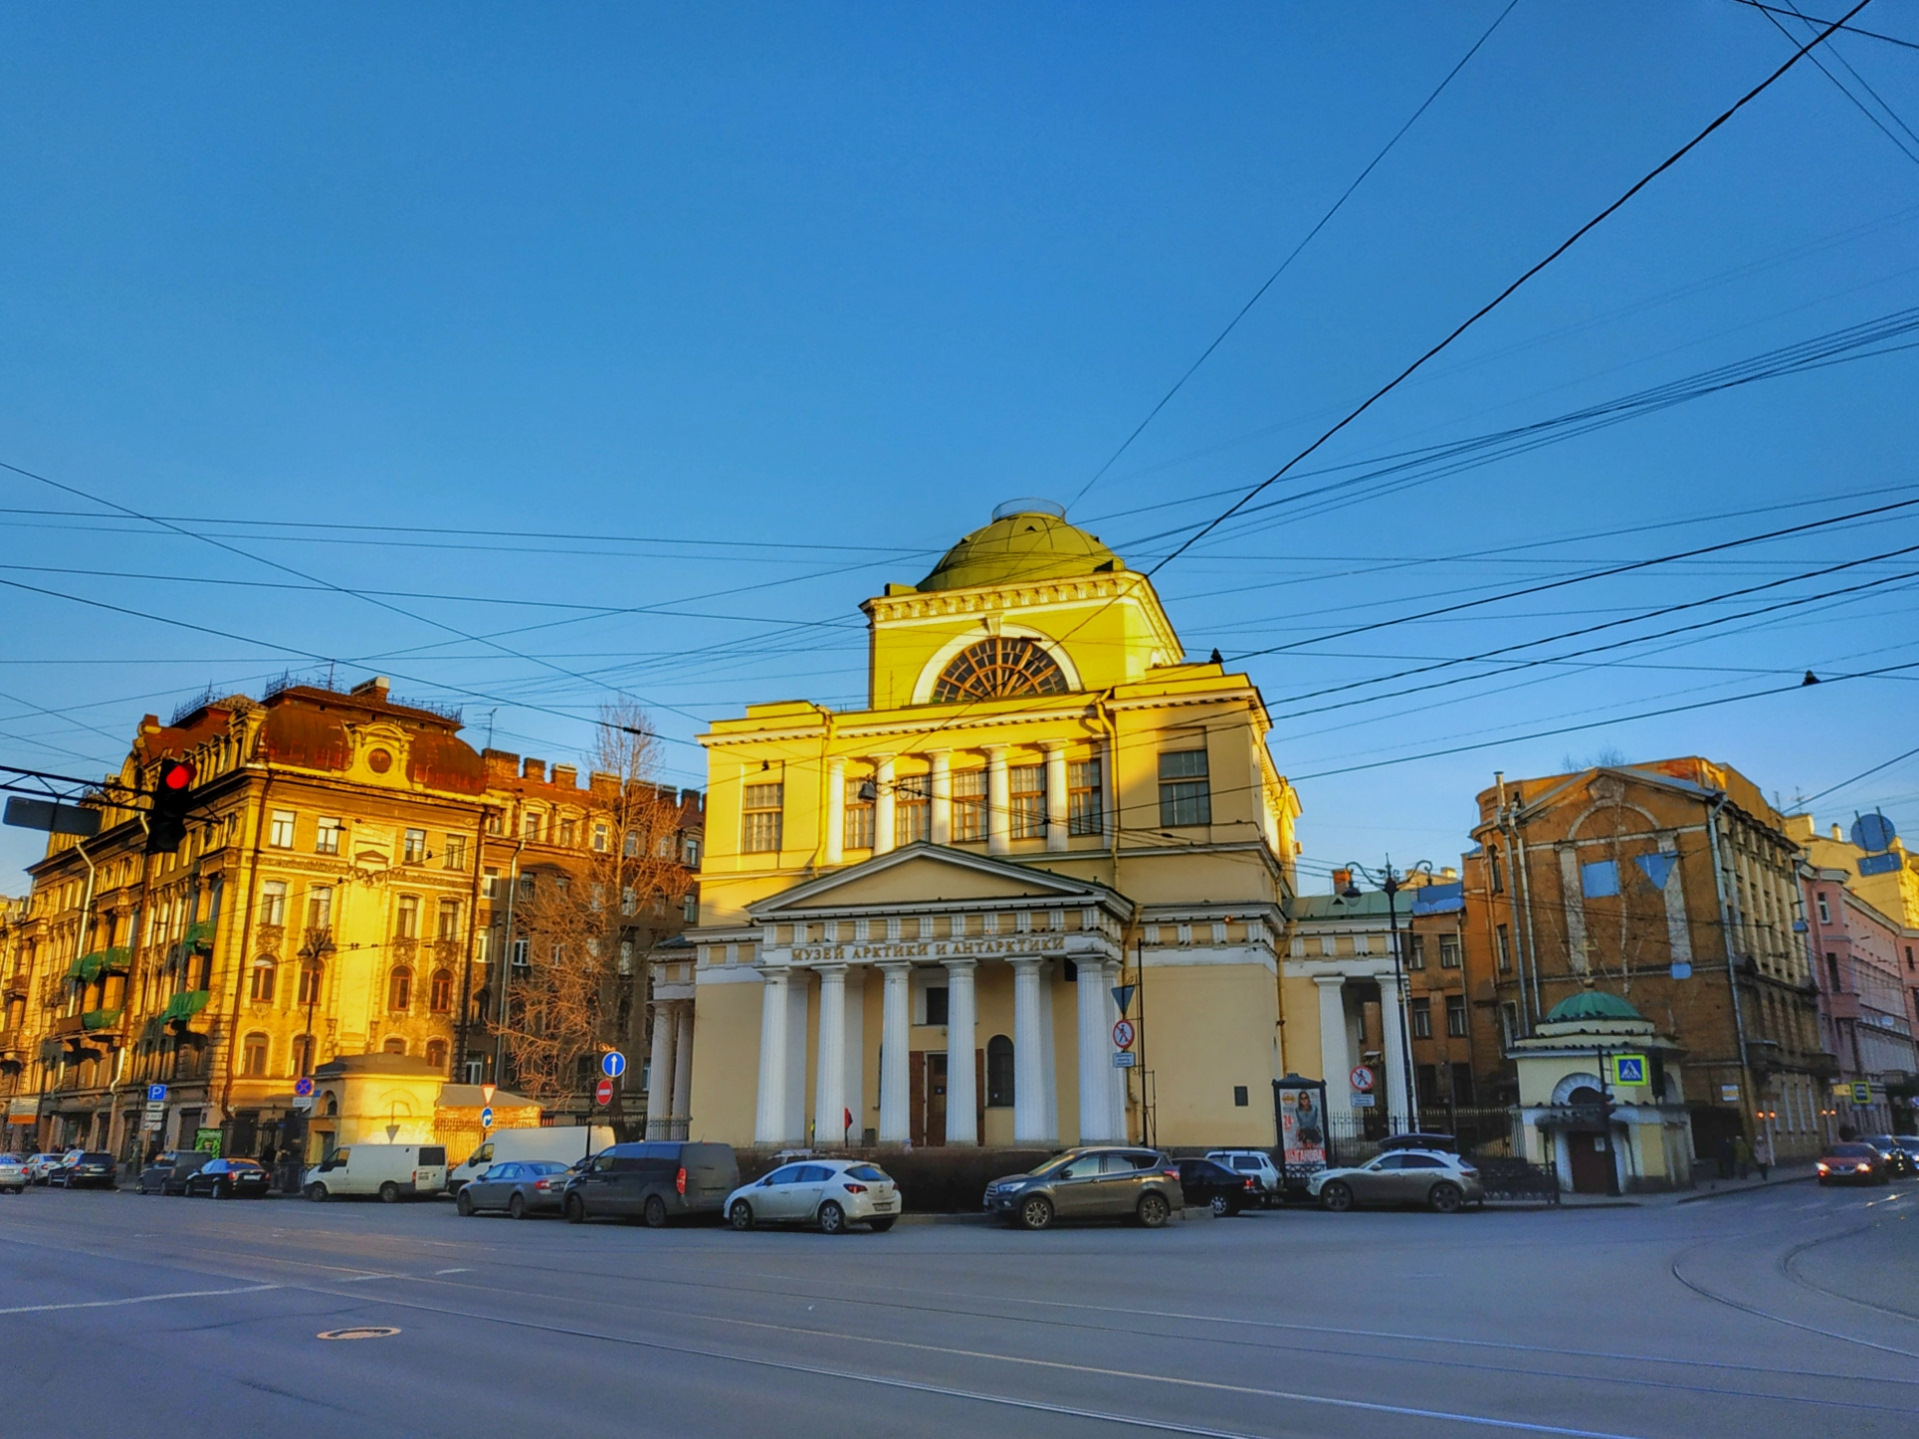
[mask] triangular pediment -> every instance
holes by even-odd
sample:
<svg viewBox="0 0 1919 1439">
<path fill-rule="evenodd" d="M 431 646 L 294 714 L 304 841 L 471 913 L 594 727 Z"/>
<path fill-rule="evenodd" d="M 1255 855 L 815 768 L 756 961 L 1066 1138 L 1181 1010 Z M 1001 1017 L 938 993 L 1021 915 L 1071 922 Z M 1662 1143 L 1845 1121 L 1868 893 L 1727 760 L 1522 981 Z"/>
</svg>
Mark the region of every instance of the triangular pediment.
<svg viewBox="0 0 1919 1439">
<path fill-rule="evenodd" d="M 1128 907 L 1106 886 L 995 858 L 917 842 L 879 857 L 812 879 L 748 907 L 755 920 L 768 922 L 786 915 L 849 911 L 920 903 L 1045 900 Z"/>
</svg>

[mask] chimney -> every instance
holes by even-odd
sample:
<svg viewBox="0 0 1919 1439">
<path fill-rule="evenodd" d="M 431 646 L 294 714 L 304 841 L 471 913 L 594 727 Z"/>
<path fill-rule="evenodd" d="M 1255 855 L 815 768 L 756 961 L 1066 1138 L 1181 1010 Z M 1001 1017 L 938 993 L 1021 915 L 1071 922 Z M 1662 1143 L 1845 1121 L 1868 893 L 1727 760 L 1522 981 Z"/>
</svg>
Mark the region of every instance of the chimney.
<svg viewBox="0 0 1919 1439">
<path fill-rule="evenodd" d="M 350 693 L 355 696 L 362 696 L 383 704 L 387 699 L 391 681 L 386 676 L 376 676 L 353 687 Z"/>
<path fill-rule="evenodd" d="M 528 758 L 523 761 L 522 777 L 526 779 L 544 782 L 546 771 L 545 763 L 542 759 Z"/>
<path fill-rule="evenodd" d="M 555 786 L 570 789 L 577 788 L 577 767 L 570 765 L 556 764 L 552 768 L 552 782 Z"/>
<path fill-rule="evenodd" d="M 1840 841 L 1843 839 L 1842 829 L 1840 823 L 1833 823 L 1830 827 L 1830 836 L 1833 841 Z"/>
</svg>

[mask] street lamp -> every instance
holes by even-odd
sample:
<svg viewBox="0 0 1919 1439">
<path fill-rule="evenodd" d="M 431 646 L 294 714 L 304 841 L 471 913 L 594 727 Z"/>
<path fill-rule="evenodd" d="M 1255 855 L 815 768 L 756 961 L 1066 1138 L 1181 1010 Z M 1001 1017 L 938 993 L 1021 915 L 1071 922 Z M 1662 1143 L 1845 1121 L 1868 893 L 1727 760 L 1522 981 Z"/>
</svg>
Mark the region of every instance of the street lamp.
<svg viewBox="0 0 1919 1439">
<path fill-rule="evenodd" d="M 1418 1132 L 1417 1092 L 1412 1061 L 1408 1000 L 1396 916 L 1396 895 L 1413 873 L 1425 873 L 1430 879 L 1433 867 L 1429 861 L 1419 861 L 1403 872 L 1395 871 L 1388 856 L 1381 872 L 1377 874 L 1357 862 L 1348 862 L 1346 887 L 1341 893 L 1342 899 L 1359 899 L 1361 892 L 1351 875 L 1356 872 L 1364 875 L 1378 885 L 1388 898 L 1390 932 L 1400 1023 L 1400 1041 L 1403 1082 L 1406 1090 L 1406 1118 L 1409 1132 Z M 1390 1084 L 1388 1086 L 1388 1105 L 1391 1100 Z"/>
<path fill-rule="evenodd" d="M 311 1077 L 315 1053 L 315 1041 L 313 1033 L 313 1017 L 322 980 L 325 958 L 335 952 L 336 947 L 328 929 L 311 930 L 298 952 L 306 991 L 306 1011 L 301 1070 L 301 1077 Z"/>
</svg>

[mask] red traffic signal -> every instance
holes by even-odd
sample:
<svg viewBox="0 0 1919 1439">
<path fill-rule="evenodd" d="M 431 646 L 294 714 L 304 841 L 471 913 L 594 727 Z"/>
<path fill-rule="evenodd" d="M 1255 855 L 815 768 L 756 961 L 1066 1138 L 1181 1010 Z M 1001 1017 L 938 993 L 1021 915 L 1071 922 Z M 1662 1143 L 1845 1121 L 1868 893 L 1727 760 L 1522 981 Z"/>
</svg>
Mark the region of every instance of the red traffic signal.
<svg viewBox="0 0 1919 1439">
<path fill-rule="evenodd" d="M 197 777 L 197 772 L 192 762 L 170 759 L 162 759 L 155 789 L 150 798 L 146 853 L 175 853 L 186 839 L 186 822 L 192 806 L 191 792 Z"/>
</svg>

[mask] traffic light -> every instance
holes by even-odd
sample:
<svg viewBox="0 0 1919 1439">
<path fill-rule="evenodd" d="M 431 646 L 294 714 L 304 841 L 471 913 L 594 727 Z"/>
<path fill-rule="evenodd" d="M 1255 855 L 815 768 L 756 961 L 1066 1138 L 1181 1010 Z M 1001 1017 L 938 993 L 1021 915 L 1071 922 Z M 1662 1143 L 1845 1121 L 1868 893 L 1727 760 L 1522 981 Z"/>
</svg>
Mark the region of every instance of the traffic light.
<svg viewBox="0 0 1919 1439">
<path fill-rule="evenodd" d="M 186 837 L 186 821 L 192 805 L 191 794 L 197 772 L 190 762 L 162 759 L 156 787 L 151 797 L 148 829 L 145 851 L 150 854 L 176 852 Z"/>
</svg>

